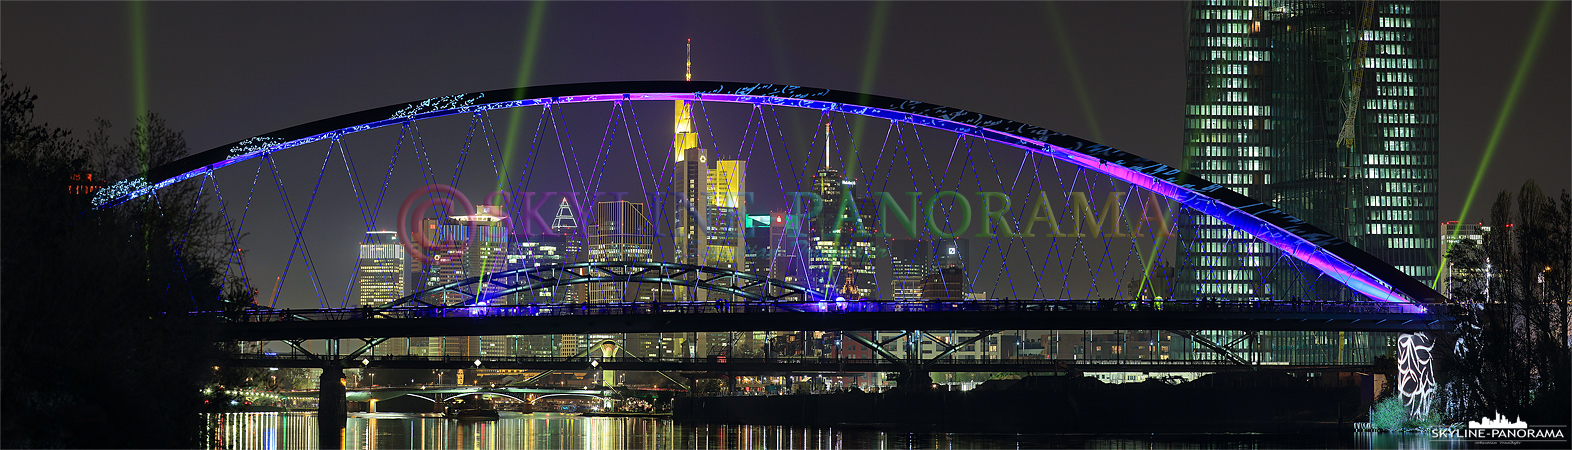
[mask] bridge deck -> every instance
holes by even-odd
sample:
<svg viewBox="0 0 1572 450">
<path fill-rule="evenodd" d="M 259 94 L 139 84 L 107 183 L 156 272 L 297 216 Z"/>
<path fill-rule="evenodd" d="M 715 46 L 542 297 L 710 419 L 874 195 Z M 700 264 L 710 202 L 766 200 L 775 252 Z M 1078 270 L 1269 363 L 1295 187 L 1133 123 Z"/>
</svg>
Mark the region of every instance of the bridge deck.
<svg viewBox="0 0 1572 450">
<path fill-rule="evenodd" d="M 548 370 L 583 372 L 594 370 L 744 373 L 801 373 L 896 372 L 904 369 L 901 365 L 890 360 L 862 358 L 624 358 L 599 359 L 593 368 L 584 357 L 568 358 L 522 357 L 506 358 L 482 358 L 478 367 L 473 357 L 439 357 L 370 357 L 362 367 L 373 368 L 438 369 L 475 369 Z M 1314 372 L 1370 369 L 1368 365 L 1290 364 L 1243 365 L 1221 360 L 1083 360 L 1011 359 L 971 360 L 940 360 L 924 368 L 934 372 L 1116 372 L 1145 371 L 1178 372 L 1267 371 Z M 325 360 L 295 355 L 247 356 L 227 360 L 227 364 L 252 367 L 320 367 Z"/>
<path fill-rule="evenodd" d="M 378 309 L 258 310 L 241 313 L 201 313 L 202 317 L 229 322 L 220 329 L 223 338 L 236 340 L 268 340 L 546 334 L 807 330 L 1016 329 L 1034 330 L 1137 329 L 1411 331 L 1439 329 L 1445 320 L 1442 314 L 1407 311 L 1404 305 L 1382 302 L 1333 303 L 1311 302 L 1223 302 L 1049 300 L 1041 301 L 872 301 L 807 303 L 745 302 L 512 305 L 504 306 L 418 307 Z"/>
</svg>

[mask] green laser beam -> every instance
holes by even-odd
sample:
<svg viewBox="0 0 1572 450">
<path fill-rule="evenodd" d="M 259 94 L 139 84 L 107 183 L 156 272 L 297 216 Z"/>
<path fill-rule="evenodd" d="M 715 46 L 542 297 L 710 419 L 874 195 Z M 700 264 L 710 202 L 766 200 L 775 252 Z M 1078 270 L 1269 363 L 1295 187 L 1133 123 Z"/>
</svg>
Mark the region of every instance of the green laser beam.
<svg viewBox="0 0 1572 450">
<path fill-rule="evenodd" d="M 539 37 L 542 26 L 546 2 L 538 1 L 532 3 L 525 32 L 519 67 L 516 78 L 516 98 L 523 98 L 531 76 L 539 45 Z M 504 142 L 502 146 L 502 168 L 497 180 L 497 191 L 508 192 L 508 178 L 514 158 L 516 145 L 519 134 L 519 127 L 523 117 L 522 108 L 510 108 L 509 121 Z M 483 273 L 490 273 L 489 269 L 483 266 Z"/>
<path fill-rule="evenodd" d="M 517 88 L 516 98 L 523 98 L 529 84 L 538 51 L 541 31 L 547 2 L 538 0 L 531 5 L 523 43 L 519 66 L 515 84 Z M 511 108 L 509 116 L 508 125 L 502 148 L 502 170 L 498 178 L 498 191 L 508 191 L 507 180 L 513 164 L 517 142 L 520 132 L 519 127 L 523 118 L 522 108 Z"/>
<path fill-rule="evenodd" d="M 1506 95 L 1478 166 L 1470 190 L 1465 199 L 1458 223 L 1458 228 L 1466 218 L 1475 196 L 1479 190 L 1483 179 L 1497 147 L 1515 108 L 1515 104 L 1532 68 L 1537 60 L 1537 54 L 1558 5 L 1555 1 L 1547 0 L 1542 3 L 1536 23 L 1530 34 L 1528 44 L 1521 55 L 1512 81 Z M 1447 262 L 1446 251 L 1450 250 L 1452 244 L 1448 243 L 1437 268 L 1436 276 L 1431 285 L 1432 289 L 1440 286 L 1442 272 L 1440 268 L 1445 267 Z M 1455 226 L 1453 233 L 1457 230 Z"/>
<path fill-rule="evenodd" d="M 133 104 L 134 110 L 133 118 L 136 131 L 140 172 L 145 178 L 150 166 L 146 128 L 146 121 L 141 118 L 148 112 L 147 64 L 144 4 L 140 0 L 128 3 L 129 8 L 131 56 Z"/>
<path fill-rule="evenodd" d="M 875 2 L 867 43 L 865 48 L 861 78 L 858 91 L 865 102 L 875 80 L 891 2 L 885 1 Z M 854 179 L 858 165 L 857 148 L 854 144 L 847 146 L 849 150 L 845 162 L 845 177 Z M 866 125 L 866 121 L 858 120 L 853 127 L 852 138 L 860 137 Z"/>
<path fill-rule="evenodd" d="M 129 3 L 130 53 L 132 91 L 133 95 L 133 135 L 135 139 L 136 151 L 139 174 L 146 179 L 151 164 L 149 149 L 148 123 L 151 118 L 148 114 L 148 103 L 145 18 L 143 1 L 134 1 Z M 144 268 L 147 280 L 151 280 L 151 257 L 145 261 Z M 143 232 L 144 251 L 150 251 L 151 235 Z M 152 211 L 148 209 L 143 213 L 151 215 Z"/>
<path fill-rule="evenodd" d="M 1050 23 L 1050 29 L 1054 32 L 1055 41 L 1069 73 L 1078 101 L 1083 109 L 1083 116 L 1090 127 L 1093 141 L 1102 142 L 1100 128 L 1093 109 L 1084 80 L 1068 36 L 1065 32 L 1061 17 L 1054 2 L 1045 2 Z"/>
</svg>

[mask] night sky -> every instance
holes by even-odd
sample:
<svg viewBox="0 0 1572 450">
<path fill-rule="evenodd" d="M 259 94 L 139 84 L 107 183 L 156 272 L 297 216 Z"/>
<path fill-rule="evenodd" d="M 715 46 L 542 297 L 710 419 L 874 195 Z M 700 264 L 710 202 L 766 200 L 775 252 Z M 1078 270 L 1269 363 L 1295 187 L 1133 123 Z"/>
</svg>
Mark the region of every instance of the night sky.
<svg viewBox="0 0 1572 450">
<path fill-rule="evenodd" d="M 1184 4 L 1176 2 L 966 3 L 631 3 L 581 2 L 544 4 L 530 72 L 520 74 L 533 5 L 501 2 L 465 3 L 164 2 L 143 4 L 145 89 L 136 85 L 132 3 L 22 2 L 0 4 L 0 60 L 11 81 L 40 95 L 37 120 L 85 133 L 98 117 L 128 127 L 141 92 L 149 109 L 163 116 L 197 152 L 282 128 L 355 111 L 444 95 L 529 85 L 628 80 L 674 80 L 683 77 L 683 39 L 693 39 L 694 79 L 802 85 L 891 96 L 971 110 L 1072 134 L 1166 163 L 1180 164 L 1184 84 Z M 1457 219 L 1542 4 L 1443 2 L 1441 22 L 1441 219 Z M 1559 3 L 1466 220 L 1484 220 L 1498 190 L 1516 191 L 1525 179 L 1535 178 L 1546 191 L 1557 192 L 1572 184 L 1572 34 L 1568 4 Z"/>
</svg>

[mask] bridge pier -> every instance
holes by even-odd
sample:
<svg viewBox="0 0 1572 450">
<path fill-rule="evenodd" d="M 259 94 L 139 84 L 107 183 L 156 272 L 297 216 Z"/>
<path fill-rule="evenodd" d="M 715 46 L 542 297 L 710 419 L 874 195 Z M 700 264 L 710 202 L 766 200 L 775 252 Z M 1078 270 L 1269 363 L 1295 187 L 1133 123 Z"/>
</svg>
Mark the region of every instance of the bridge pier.
<svg viewBox="0 0 1572 450">
<path fill-rule="evenodd" d="M 319 402 L 318 411 L 319 449 L 343 449 L 345 441 L 345 432 L 347 421 L 347 391 L 343 366 L 329 365 L 324 368 L 319 380 Z"/>
</svg>

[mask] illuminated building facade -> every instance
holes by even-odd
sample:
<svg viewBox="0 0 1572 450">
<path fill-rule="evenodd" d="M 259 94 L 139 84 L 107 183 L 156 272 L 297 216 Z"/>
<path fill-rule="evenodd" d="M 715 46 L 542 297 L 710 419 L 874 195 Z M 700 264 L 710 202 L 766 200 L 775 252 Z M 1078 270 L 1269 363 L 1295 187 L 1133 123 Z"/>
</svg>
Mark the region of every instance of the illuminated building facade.
<svg viewBox="0 0 1572 450">
<path fill-rule="evenodd" d="M 1184 170 L 1275 206 L 1353 244 L 1411 276 L 1427 281 L 1437 273 L 1436 211 L 1438 94 L 1438 5 L 1434 2 L 1292 2 L 1276 0 L 1210 0 L 1189 3 Z M 1268 299 L 1300 296 L 1331 300 L 1351 300 L 1352 292 L 1327 282 L 1310 291 L 1306 279 L 1315 280 L 1313 269 L 1288 259 L 1279 265 L 1280 253 L 1211 216 L 1186 215 L 1179 217 L 1178 294 L 1180 298 Z"/>
<path fill-rule="evenodd" d="M 598 202 L 595 207 L 594 224 L 589 230 L 587 259 L 591 262 L 655 262 L 654 227 L 645 204 L 620 200 Z M 669 291 L 653 284 L 589 283 L 586 301 L 594 303 L 669 301 Z M 612 340 L 642 356 L 654 348 L 661 339 L 656 333 L 632 333 L 625 336 L 618 334 L 597 334 L 562 337 L 559 353 L 563 356 L 571 356 L 586 349 L 589 344 Z"/>
<path fill-rule="evenodd" d="M 875 284 L 874 264 L 876 256 L 873 238 L 878 232 L 873 215 L 877 208 L 869 201 L 858 201 L 855 195 L 857 180 L 847 180 L 830 164 L 831 142 L 830 128 L 825 126 L 825 165 L 813 175 L 810 185 L 813 193 L 822 200 L 822 208 L 812 221 L 810 246 L 806 250 L 808 278 L 806 283 L 811 289 L 829 292 L 851 299 L 864 298 L 877 298 L 878 294 Z"/>
<path fill-rule="evenodd" d="M 891 299 L 914 299 L 967 298 L 966 285 L 966 263 L 969 253 L 969 241 L 964 238 L 920 239 L 902 239 L 889 240 L 891 272 Z M 931 276 L 936 276 L 944 269 L 950 269 L 954 272 L 937 282 L 944 284 L 956 282 L 956 286 L 940 287 L 943 297 L 932 297 L 925 294 L 925 285 Z"/>
<path fill-rule="evenodd" d="M 355 285 L 357 302 L 360 307 L 381 307 L 405 295 L 404 269 L 405 265 L 405 252 L 400 243 L 396 232 L 388 231 L 367 232 L 363 242 L 359 247 L 359 260 Z M 404 339 L 390 339 L 373 349 L 373 354 L 404 354 L 406 349 Z"/>
<path fill-rule="evenodd" d="M 1455 261 L 1447 259 L 1447 264 L 1442 269 L 1439 291 L 1456 301 L 1462 301 L 1470 299 L 1456 298 L 1453 293 L 1455 277 L 1459 283 L 1471 283 L 1477 280 L 1482 283 L 1477 287 L 1484 297 L 1484 301 L 1489 302 L 1489 285 L 1497 275 L 1492 270 L 1490 261 L 1486 260 L 1484 270 L 1456 268 Z M 1440 230 L 1442 243 L 1437 253 L 1442 256 L 1452 246 L 1460 242 L 1469 241 L 1483 249 L 1484 243 L 1484 235 L 1493 229 L 1480 223 L 1469 224 L 1449 221 L 1441 224 Z"/>
<path fill-rule="evenodd" d="M 500 206 L 478 205 L 474 215 L 421 220 L 425 241 L 436 247 L 427 250 L 433 261 L 414 264 L 420 265 L 419 290 L 472 277 L 484 277 L 507 269 L 508 231 L 505 225 L 506 216 Z M 508 346 L 504 336 L 473 336 L 429 338 L 426 351 L 433 355 L 462 356 L 505 356 Z M 467 299 L 455 292 L 433 299 L 444 304 L 459 304 Z M 481 289 L 484 297 L 501 289 L 493 285 Z M 411 339 L 409 352 L 421 354 L 417 341 Z M 488 298 L 482 302 L 489 304 L 500 304 L 506 300 Z"/>
</svg>

